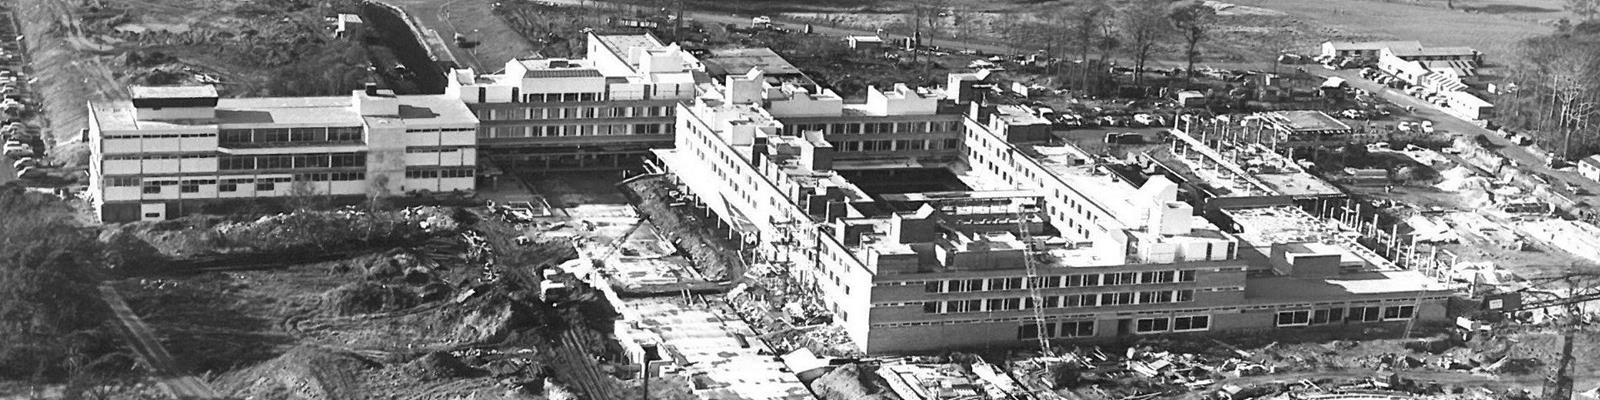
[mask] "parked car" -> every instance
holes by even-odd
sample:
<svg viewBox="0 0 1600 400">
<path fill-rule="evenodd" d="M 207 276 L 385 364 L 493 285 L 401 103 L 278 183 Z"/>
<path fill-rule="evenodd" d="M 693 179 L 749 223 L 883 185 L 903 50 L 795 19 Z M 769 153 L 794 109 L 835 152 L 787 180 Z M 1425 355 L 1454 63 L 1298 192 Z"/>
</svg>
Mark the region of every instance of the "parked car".
<svg viewBox="0 0 1600 400">
<path fill-rule="evenodd" d="M 16 160 L 12 165 L 14 169 L 20 170 L 27 167 L 34 167 L 38 165 L 34 158 L 30 157 L 21 157 Z"/>
<path fill-rule="evenodd" d="M 1133 122 L 1134 122 L 1142 126 L 1162 125 L 1162 122 L 1159 117 L 1149 114 L 1141 113 L 1133 116 Z"/>
</svg>

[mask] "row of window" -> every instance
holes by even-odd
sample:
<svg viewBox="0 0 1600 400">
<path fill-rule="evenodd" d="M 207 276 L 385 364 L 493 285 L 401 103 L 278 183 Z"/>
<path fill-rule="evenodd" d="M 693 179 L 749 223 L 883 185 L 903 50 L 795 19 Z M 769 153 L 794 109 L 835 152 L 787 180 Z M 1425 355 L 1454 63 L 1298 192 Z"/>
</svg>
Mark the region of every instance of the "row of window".
<svg viewBox="0 0 1600 400">
<path fill-rule="evenodd" d="M 358 127 L 319 127 L 285 128 L 227 129 L 220 130 L 219 145 L 244 144 L 318 143 L 361 143 L 363 139 L 363 128 Z"/>
<path fill-rule="evenodd" d="M 131 154 L 115 154 L 103 156 L 104 160 L 110 161 L 117 160 L 169 160 L 214 158 L 219 155 L 216 153 L 199 153 L 177 154 L 143 154 L 133 153 Z"/>
<path fill-rule="evenodd" d="M 106 139 L 161 139 L 184 138 L 197 138 L 218 137 L 217 133 L 183 133 L 177 134 L 153 132 L 148 132 L 144 133 L 123 133 L 117 134 L 103 133 L 102 137 Z"/>
<path fill-rule="evenodd" d="M 351 153 L 276 155 L 254 155 L 224 156 L 220 157 L 218 167 L 222 170 L 247 170 L 321 168 L 366 167 L 366 153 L 362 152 Z"/>
<path fill-rule="evenodd" d="M 1197 275 L 1197 269 L 1131 272 L 1120 272 L 1097 274 L 1081 274 L 1041 277 L 1040 288 L 1058 288 L 1108 286 L 1142 284 L 1155 284 L 1185 282 L 1195 282 Z M 925 292 L 932 293 L 953 293 L 1024 289 L 1022 276 L 1009 278 L 963 279 L 924 282 Z"/>
<path fill-rule="evenodd" d="M 107 186 L 116 187 L 145 187 L 145 193 L 158 193 L 160 186 L 170 186 L 175 185 L 184 186 L 195 185 L 194 191 L 198 191 L 198 185 L 219 184 L 217 179 L 190 179 L 181 181 L 168 179 L 147 179 L 137 176 L 115 176 L 106 178 Z M 295 174 L 292 181 L 360 181 L 366 179 L 366 173 L 362 171 L 348 171 L 346 172 L 336 172 Z M 219 190 L 226 191 L 235 190 L 229 185 L 250 184 L 260 182 L 272 183 L 277 182 L 288 182 L 292 178 L 229 178 L 220 180 Z M 151 186 L 158 187 L 155 192 L 149 191 Z"/>
<path fill-rule="evenodd" d="M 231 192 L 238 191 L 238 185 L 248 185 L 253 184 L 256 191 L 270 191 L 275 190 L 277 184 L 291 182 L 292 178 L 282 177 L 275 178 L 237 178 L 223 179 L 220 183 L 215 179 L 192 179 L 179 181 L 175 180 L 150 180 L 143 183 L 142 190 L 143 194 L 160 194 L 165 186 L 178 186 L 181 193 L 195 193 L 199 192 L 201 185 L 217 185 L 218 192 Z M 364 173 L 362 178 L 353 180 L 364 179 Z"/>
<path fill-rule="evenodd" d="M 1133 332 L 1139 334 L 1151 334 L 1173 332 L 1182 332 L 1203 331 L 1209 329 L 1209 316 L 1203 315 L 1192 316 L 1164 317 L 1137 319 L 1133 325 Z"/>
<path fill-rule="evenodd" d="M 1276 326 L 1281 327 L 1302 326 L 1326 324 L 1342 321 L 1365 322 L 1379 322 L 1384 321 L 1407 320 L 1413 318 L 1415 311 L 1415 306 L 1366 306 L 1362 307 L 1337 308 L 1312 310 L 1283 311 L 1278 312 L 1275 321 Z"/>
<path fill-rule="evenodd" d="M 1078 294 L 1054 296 L 1041 296 L 1043 309 L 1146 304 L 1167 304 L 1194 301 L 1195 290 L 1189 289 L 1172 290 Z M 1031 309 L 1033 300 L 1029 298 L 996 298 L 922 302 L 923 313 L 958 313 L 1012 311 Z"/>
<path fill-rule="evenodd" d="M 457 152 L 474 148 L 471 146 L 411 146 L 406 148 L 406 152 L 414 154 L 423 153 L 444 153 Z"/>
<path fill-rule="evenodd" d="M 962 123 L 958 120 L 950 121 L 917 121 L 895 122 L 858 122 L 836 123 L 807 123 L 785 124 L 783 134 L 793 136 L 797 136 L 804 132 L 819 131 L 831 135 L 854 134 L 877 134 L 900 133 L 906 134 L 940 132 L 956 132 Z"/>
<path fill-rule="evenodd" d="M 536 93 L 532 94 L 524 94 L 520 96 L 522 102 L 581 102 L 598 101 L 602 100 L 601 93 Z"/>
<path fill-rule="evenodd" d="M 1048 322 L 1044 324 L 1043 334 L 1045 338 L 1069 338 L 1094 336 L 1095 326 L 1095 321 L 1067 321 L 1056 323 Z M 1018 326 L 1018 340 L 1030 340 L 1037 339 L 1041 333 L 1038 324 L 1029 323 Z"/>
<path fill-rule="evenodd" d="M 873 140 L 853 141 L 829 140 L 841 152 L 903 151 L 928 150 L 957 149 L 960 145 L 959 139 L 934 139 L 930 140 Z"/>
<path fill-rule="evenodd" d="M 413 128 L 405 130 L 408 133 L 437 133 L 460 132 L 475 132 L 477 128 L 469 127 L 464 128 Z"/>
<path fill-rule="evenodd" d="M 556 107 L 545 108 L 541 107 L 524 107 L 508 109 L 500 108 L 482 108 L 475 111 L 476 116 L 482 120 L 488 121 L 503 120 L 569 120 L 607 118 L 630 118 L 671 117 L 675 116 L 676 108 L 670 105 L 664 106 L 638 106 L 634 107 L 614 106 Z"/>
<path fill-rule="evenodd" d="M 475 169 L 471 167 L 463 168 L 407 168 L 405 175 L 406 178 L 415 179 L 438 178 L 462 178 L 475 176 Z"/>
<path fill-rule="evenodd" d="M 602 125 L 550 125 L 528 126 L 497 126 L 480 128 L 479 136 L 483 138 L 553 137 L 609 136 L 620 135 L 655 135 L 672 132 L 671 124 L 604 124 Z"/>
</svg>

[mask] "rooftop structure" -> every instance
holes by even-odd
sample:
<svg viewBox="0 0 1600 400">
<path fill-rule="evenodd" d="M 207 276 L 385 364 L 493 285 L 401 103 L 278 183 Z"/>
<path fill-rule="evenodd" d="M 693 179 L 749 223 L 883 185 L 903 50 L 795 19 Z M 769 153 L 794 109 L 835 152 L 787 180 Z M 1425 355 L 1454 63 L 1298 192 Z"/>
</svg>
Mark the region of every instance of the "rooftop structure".
<svg viewBox="0 0 1600 400">
<path fill-rule="evenodd" d="M 1336 146 L 1350 143 L 1352 130 L 1348 125 L 1320 111 L 1296 110 L 1292 111 L 1277 111 L 1258 114 L 1258 119 L 1278 134 L 1273 141 L 1273 147 L 1303 148 L 1308 147 Z"/>
</svg>

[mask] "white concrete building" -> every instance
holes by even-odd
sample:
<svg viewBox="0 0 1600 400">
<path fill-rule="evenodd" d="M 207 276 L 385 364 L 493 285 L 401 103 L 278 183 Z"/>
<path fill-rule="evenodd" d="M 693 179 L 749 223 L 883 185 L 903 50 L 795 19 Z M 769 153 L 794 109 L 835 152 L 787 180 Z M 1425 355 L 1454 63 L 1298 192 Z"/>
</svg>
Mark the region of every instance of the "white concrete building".
<svg viewBox="0 0 1600 400">
<path fill-rule="evenodd" d="M 445 94 L 465 102 L 480 120 L 479 143 L 486 153 L 506 162 L 508 168 L 526 167 L 544 170 L 617 168 L 646 153 L 651 148 L 670 146 L 676 104 L 698 96 L 700 83 L 706 82 L 705 66 L 675 44 L 667 44 L 650 34 L 626 35 L 603 35 L 590 32 L 588 38 L 586 59 L 536 59 L 507 61 L 502 72 L 492 73 L 462 69 L 450 71 Z"/>
<path fill-rule="evenodd" d="M 377 190 L 392 194 L 423 191 L 472 191 L 475 186 L 477 120 L 460 101 L 441 95 L 395 95 L 390 91 L 371 88 L 342 97 L 220 99 L 212 86 L 132 87 L 130 100 L 89 104 L 90 192 L 98 217 L 107 222 L 166 219 L 186 214 L 227 209 L 231 200 L 309 195 L 362 196 Z"/>
<path fill-rule="evenodd" d="M 1178 185 L 1157 176 L 1136 185 L 1094 162 L 1094 157 L 1070 146 L 1023 143 L 1029 138 L 998 126 L 1017 121 L 993 107 L 974 106 L 961 120 L 959 165 L 968 191 L 902 194 L 869 193 L 837 173 L 835 145 L 815 129 L 794 130 L 763 107 L 759 73 L 732 77 L 726 86 L 678 110 L 676 148 L 654 150 L 662 165 L 696 201 L 753 250 L 756 260 L 789 270 L 821 300 L 854 343 L 868 353 L 1030 346 L 1039 335 L 1050 339 L 1105 340 L 1134 335 L 1280 328 L 1443 319 L 1446 289 L 1414 272 L 1394 271 L 1392 263 L 1343 243 L 1303 243 L 1302 237 L 1273 231 L 1251 232 L 1252 244 L 1200 217 L 1188 203 L 1178 201 Z M 1275 230 L 1293 230 L 1317 224 L 1287 210 L 1266 210 L 1236 217 L 1258 219 L 1244 225 L 1254 231 L 1286 214 Z M 1025 285 L 1037 285 L 1042 303 L 1035 302 Z M 1034 308 L 1043 308 L 1044 326 L 1031 317 Z M 1030 279 L 1024 266 L 1033 262 L 1038 278 Z"/>
</svg>

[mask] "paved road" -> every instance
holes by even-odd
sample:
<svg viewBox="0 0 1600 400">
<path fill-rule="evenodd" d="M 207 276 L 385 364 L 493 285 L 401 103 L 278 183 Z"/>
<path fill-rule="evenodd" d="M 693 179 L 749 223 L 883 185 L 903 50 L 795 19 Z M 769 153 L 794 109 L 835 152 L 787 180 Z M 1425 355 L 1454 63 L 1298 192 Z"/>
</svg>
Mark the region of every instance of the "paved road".
<svg viewBox="0 0 1600 400">
<path fill-rule="evenodd" d="M 1560 171 L 1547 168 L 1542 157 L 1531 152 L 1525 147 L 1516 145 L 1495 133 L 1451 114 L 1446 113 L 1429 103 L 1372 81 L 1361 78 L 1358 70 L 1342 70 L 1308 69 L 1308 71 L 1325 76 L 1337 76 L 1345 79 L 1355 87 L 1369 91 L 1397 105 L 1414 107 L 1415 111 L 1413 116 L 1435 122 L 1436 129 L 1459 134 L 1468 138 L 1482 134 L 1498 147 L 1499 154 L 1520 164 L 1522 170 L 1542 173 L 1561 181 L 1565 181 L 1585 189 L 1590 193 L 1600 194 L 1600 183 L 1582 177 L 1573 172 Z M 1588 203 L 1595 204 L 1600 201 L 1597 195 L 1583 196 Z"/>
<path fill-rule="evenodd" d="M 178 367 L 172 356 L 153 335 L 152 331 L 131 309 L 115 288 L 108 285 L 101 285 L 99 289 L 104 300 L 124 327 L 124 336 L 129 345 L 160 378 L 159 384 L 171 397 L 183 399 L 214 399 L 221 398 L 207 383 L 191 375 L 184 374 Z"/>
</svg>

